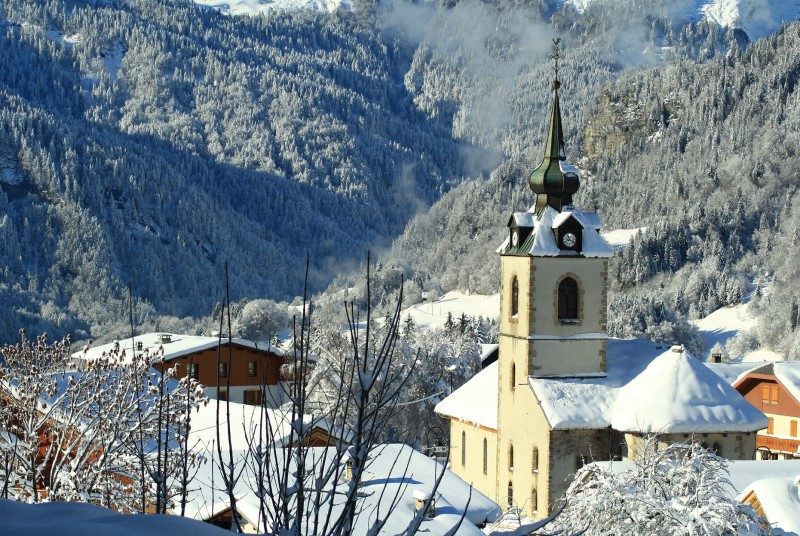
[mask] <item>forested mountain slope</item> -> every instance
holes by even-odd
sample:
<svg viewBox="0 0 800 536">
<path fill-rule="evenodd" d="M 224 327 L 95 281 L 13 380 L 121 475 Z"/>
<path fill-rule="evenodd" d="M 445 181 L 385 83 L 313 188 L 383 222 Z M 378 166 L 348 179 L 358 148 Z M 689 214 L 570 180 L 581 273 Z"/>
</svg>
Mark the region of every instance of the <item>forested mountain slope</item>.
<svg viewBox="0 0 800 536">
<path fill-rule="evenodd" d="M 568 121 L 567 153 L 585 172 L 577 203 L 600 212 L 608 228 L 651 226 L 612 266 L 614 293 L 610 302 L 613 328 L 618 335 L 640 334 L 648 324 L 683 315 L 705 315 L 719 306 L 739 301 L 748 290 L 748 279 L 763 272 L 776 273 L 784 281 L 779 291 L 755 298 L 762 305 L 765 330 L 772 336 L 762 342 L 788 348 L 800 319 L 797 312 L 800 296 L 792 282 L 798 223 L 797 192 L 800 177 L 800 94 L 796 89 L 800 71 L 800 24 L 794 23 L 773 36 L 749 45 L 744 53 L 700 62 L 682 60 L 650 70 L 630 72 L 608 86 L 592 104 L 584 122 Z M 498 262 L 488 262 L 505 233 L 505 214 L 533 203 L 525 181 L 530 161 L 539 158 L 541 147 L 535 143 L 529 156 L 499 167 L 488 180 L 471 181 L 449 192 L 426 213 L 415 218 L 394 245 L 389 257 L 397 269 L 418 274 L 411 279 L 429 288 L 459 289 L 487 293 L 496 292 Z M 581 108 L 581 102 L 568 95 L 562 97 L 562 110 Z M 583 82 L 570 74 L 562 78 L 564 88 Z"/>
<path fill-rule="evenodd" d="M 412 214 L 462 177 L 462 143 L 453 140 L 448 127 L 418 111 L 402 84 L 406 59 L 397 47 L 380 38 L 376 31 L 345 16 L 278 15 L 267 18 L 231 18 L 184 1 L 138 0 L 99 3 L 11 0 L 0 4 L 0 226 L 0 340 L 11 339 L 19 326 L 64 334 L 124 319 L 125 285 L 130 282 L 144 314 L 203 316 L 221 297 L 222 262 L 231 260 L 232 295 L 288 298 L 300 292 L 305 255 L 311 255 L 313 285 L 319 286 L 368 244 L 379 246 L 398 234 Z"/>
</svg>

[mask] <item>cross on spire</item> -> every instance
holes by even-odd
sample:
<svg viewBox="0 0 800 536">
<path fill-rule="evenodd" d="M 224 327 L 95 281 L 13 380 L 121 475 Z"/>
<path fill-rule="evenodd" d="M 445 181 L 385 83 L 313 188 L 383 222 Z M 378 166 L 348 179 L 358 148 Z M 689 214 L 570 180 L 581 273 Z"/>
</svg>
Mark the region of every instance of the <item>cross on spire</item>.
<svg viewBox="0 0 800 536">
<path fill-rule="evenodd" d="M 550 57 L 554 63 L 554 75 L 553 88 L 556 92 L 559 89 L 560 83 L 558 79 L 559 61 L 561 57 L 560 52 L 560 38 L 553 38 L 553 52 Z"/>
</svg>

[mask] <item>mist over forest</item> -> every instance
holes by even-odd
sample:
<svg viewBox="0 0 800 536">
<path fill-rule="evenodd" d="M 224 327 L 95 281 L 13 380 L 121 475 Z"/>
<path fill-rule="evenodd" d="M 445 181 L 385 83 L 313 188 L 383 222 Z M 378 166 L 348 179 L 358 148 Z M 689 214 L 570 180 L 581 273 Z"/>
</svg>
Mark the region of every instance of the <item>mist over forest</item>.
<svg viewBox="0 0 800 536">
<path fill-rule="evenodd" d="M 591 2 L 580 11 L 572 3 L 454 2 L 446 5 L 360 2 L 331 14 L 290 11 L 238 18 L 178 0 L 137 0 L 104 2 L 9 0 L 0 7 L 0 294 L 0 341 L 14 341 L 19 327 L 56 336 L 113 338 L 127 328 L 127 286 L 134 290 L 136 323 L 143 328 L 207 333 L 221 298 L 223 262 L 230 262 L 232 299 L 257 318 L 259 308 L 285 320 L 286 304 L 302 291 L 304 262 L 308 255 L 320 321 L 337 322 L 343 293 L 358 300 L 367 249 L 378 255 L 376 304 L 387 303 L 405 274 L 407 304 L 426 291 L 496 292 L 499 266 L 493 252 L 504 235 L 507 214 L 533 203 L 525 178 L 540 157 L 550 95 L 552 38 L 562 38 L 561 93 L 568 156 L 584 173 L 577 204 L 601 214 L 606 229 L 648 227 L 611 265 L 610 330 L 618 336 L 648 335 L 698 345 L 687 321 L 750 296 L 764 319 L 755 340 L 737 341 L 740 346 L 767 345 L 797 357 L 798 290 L 785 283 L 796 276 L 791 254 L 800 216 L 794 208 L 798 179 L 798 95 L 800 25 L 773 25 L 766 36 L 693 15 L 693 2 Z M 769 277 L 780 292 L 753 292 L 754 277 Z"/>
</svg>

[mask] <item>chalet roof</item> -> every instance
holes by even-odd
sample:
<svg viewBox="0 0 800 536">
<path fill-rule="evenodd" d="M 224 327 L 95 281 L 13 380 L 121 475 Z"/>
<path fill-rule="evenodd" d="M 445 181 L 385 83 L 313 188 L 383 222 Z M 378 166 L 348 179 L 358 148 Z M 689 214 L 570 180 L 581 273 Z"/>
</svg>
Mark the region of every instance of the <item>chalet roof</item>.
<svg viewBox="0 0 800 536">
<path fill-rule="evenodd" d="M 800 475 L 795 474 L 794 476 L 785 476 L 766 478 L 754 482 L 739 496 L 743 500 L 752 493 L 755 497 L 769 523 L 774 526 L 772 534 L 800 535 Z M 774 530 L 780 528 L 780 532 Z"/>
<path fill-rule="evenodd" d="M 336 432 L 327 420 L 318 416 L 304 415 L 294 423 L 294 434 L 292 430 L 291 409 L 279 409 L 263 408 L 265 413 L 261 414 L 262 407 L 232 402 L 226 407 L 225 402 L 220 402 L 219 424 L 224 429 L 228 421 L 226 415 L 230 411 L 231 433 L 230 447 L 234 450 L 247 450 L 248 441 L 263 415 L 263 426 L 268 424 L 272 441 L 279 446 L 283 446 L 298 439 L 298 434 L 307 434 L 317 427 L 336 439 L 341 439 L 342 433 Z M 190 423 L 191 428 L 189 442 L 209 445 L 216 440 L 217 400 L 210 400 L 208 404 L 200 406 L 192 411 Z M 225 437 L 226 449 L 228 444 Z"/>
<path fill-rule="evenodd" d="M 135 342 L 143 342 L 142 351 L 146 351 L 153 356 L 159 348 L 163 346 L 165 361 L 175 359 L 194 353 L 217 347 L 220 342 L 220 338 L 216 336 L 202 336 L 168 333 L 146 333 L 135 337 L 96 346 L 88 346 L 83 349 L 72 354 L 73 360 L 84 359 L 90 360 L 99 358 L 105 353 L 111 352 L 117 343 L 129 356 L 135 347 Z M 235 346 L 239 346 L 280 355 L 286 354 L 282 349 L 264 343 L 241 338 L 233 338 L 229 341 Z M 169 335 L 170 342 L 162 342 L 161 335 Z M 221 340 L 222 346 L 227 346 L 229 340 L 224 336 Z"/>
<path fill-rule="evenodd" d="M 774 376 L 779 383 L 800 403 L 800 362 L 792 361 L 765 362 L 741 373 L 732 384 L 737 389 L 750 375 L 755 374 L 769 375 Z"/>
<path fill-rule="evenodd" d="M 466 510 L 466 518 L 455 534 L 465 536 L 485 536 L 475 525 L 498 519 L 499 513 L 498 505 L 476 490 L 438 462 L 406 445 L 394 444 L 382 444 L 370 450 L 362 484 L 367 492 L 358 494 L 358 509 L 360 513 L 357 519 L 354 534 L 368 534 L 378 512 L 382 518 L 392 507 L 392 515 L 380 534 L 402 534 L 414 515 L 414 491 L 433 489 L 436 477 L 445 471 L 436 494 L 436 516 L 423 522 L 420 531 L 433 535 L 444 535 L 459 524 L 461 512 Z M 191 488 L 186 516 L 197 519 L 207 519 L 227 508 L 226 498 L 219 488 L 222 478 L 217 465 L 206 460 L 200 467 Z M 247 470 L 236 482 L 237 510 L 250 521 L 259 520 L 259 500 L 253 491 L 253 475 Z M 343 453 L 337 453 L 336 448 L 306 448 L 306 468 L 323 465 L 329 472 L 334 464 L 338 464 Z M 269 474 L 283 474 L 283 463 L 296 464 L 294 456 L 271 456 Z M 232 452 L 235 463 L 244 459 L 245 451 L 237 450 Z M 323 494 L 332 492 L 332 481 L 324 481 Z M 327 515 L 329 505 L 320 509 L 321 519 Z M 335 500 L 334 511 L 342 508 L 342 501 Z M 296 469 L 290 466 L 289 479 L 293 478 Z M 344 490 L 347 484 L 339 481 L 338 490 Z M 308 509 L 315 507 L 309 500 Z M 222 456 L 227 457 L 229 453 L 224 451 Z M 262 533 L 267 527 L 260 526 Z M 386 491 L 380 491 L 385 484 Z"/>
</svg>

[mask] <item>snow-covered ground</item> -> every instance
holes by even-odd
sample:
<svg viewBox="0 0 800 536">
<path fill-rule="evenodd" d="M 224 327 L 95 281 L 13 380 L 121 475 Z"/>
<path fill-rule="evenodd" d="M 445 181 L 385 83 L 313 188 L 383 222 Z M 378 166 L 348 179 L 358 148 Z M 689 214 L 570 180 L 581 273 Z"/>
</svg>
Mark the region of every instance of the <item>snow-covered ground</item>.
<svg viewBox="0 0 800 536">
<path fill-rule="evenodd" d="M 740 332 L 747 331 L 755 328 L 756 320 L 749 311 L 749 303 L 744 303 L 731 306 L 723 307 L 701 319 L 692 322 L 700 331 L 707 348 L 710 349 L 714 344 L 719 343 L 723 345 L 730 339 Z M 780 354 L 768 349 L 758 349 L 742 356 L 742 361 L 747 362 L 770 361 L 780 361 L 784 359 Z"/>
<path fill-rule="evenodd" d="M 409 315 L 417 326 L 436 327 L 443 326 L 447 320 L 448 313 L 452 314 L 453 321 L 457 322 L 462 313 L 475 318 L 482 317 L 486 319 L 497 319 L 499 315 L 500 299 L 499 293 L 490 295 L 468 294 L 457 291 L 451 291 L 435 301 L 415 305 L 405 309 L 401 314 L 401 319 L 405 320 Z"/>
<path fill-rule="evenodd" d="M 604 233 L 602 233 L 603 238 L 616 250 L 625 248 L 633 237 L 640 231 L 644 232 L 648 227 L 637 227 L 639 228 L 620 229 Z"/>
</svg>

